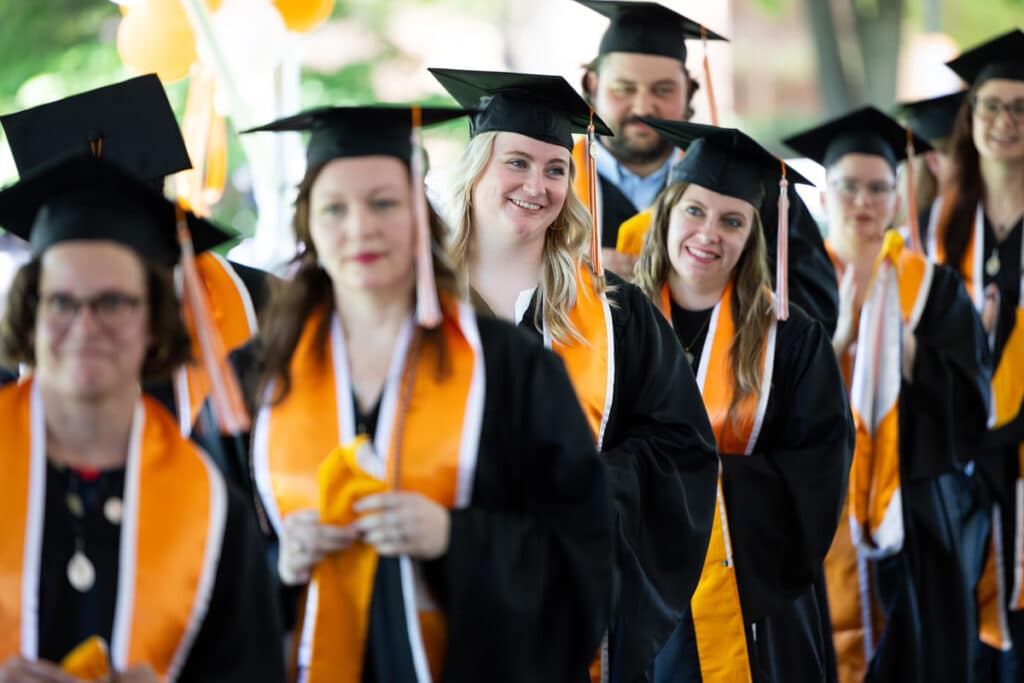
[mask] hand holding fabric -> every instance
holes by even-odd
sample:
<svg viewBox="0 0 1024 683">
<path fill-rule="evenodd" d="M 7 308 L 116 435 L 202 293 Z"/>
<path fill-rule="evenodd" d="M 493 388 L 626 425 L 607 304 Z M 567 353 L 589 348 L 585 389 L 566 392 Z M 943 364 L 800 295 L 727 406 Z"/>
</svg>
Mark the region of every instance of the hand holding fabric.
<svg viewBox="0 0 1024 683">
<path fill-rule="evenodd" d="M 357 534 L 354 528 L 324 524 L 320 524 L 320 511 L 315 509 L 307 509 L 294 512 L 283 520 L 278 563 L 278 571 L 283 584 L 292 586 L 307 583 L 311 576 L 312 570 L 325 556 L 346 549 L 356 538 Z"/>
<path fill-rule="evenodd" d="M 355 525 L 361 534 L 364 542 L 374 546 L 381 556 L 392 556 L 407 555 L 415 559 L 430 560 L 440 557 L 447 552 L 450 533 L 450 517 L 447 509 L 422 495 L 409 492 L 395 492 L 368 496 L 358 501 L 353 508 L 363 515 Z"/>
<path fill-rule="evenodd" d="M 837 356 L 844 354 L 855 338 L 859 323 L 860 310 L 856 303 L 860 296 L 858 289 L 854 266 L 850 265 L 846 270 L 840 282 L 839 301 L 839 311 L 835 334 L 833 336 L 832 344 Z"/>
</svg>

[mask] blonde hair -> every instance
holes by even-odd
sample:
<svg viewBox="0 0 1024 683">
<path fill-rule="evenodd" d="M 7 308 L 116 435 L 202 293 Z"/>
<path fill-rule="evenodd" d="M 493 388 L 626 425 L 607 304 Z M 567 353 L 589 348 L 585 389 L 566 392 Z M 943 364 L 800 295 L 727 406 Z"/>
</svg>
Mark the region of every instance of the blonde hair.
<svg viewBox="0 0 1024 683">
<path fill-rule="evenodd" d="M 732 302 L 733 322 L 736 332 L 730 351 L 730 362 L 734 383 L 734 391 L 728 413 L 735 427 L 735 408 L 750 396 L 756 401 L 760 398 L 763 342 L 772 323 L 770 289 L 770 277 L 767 264 L 767 252 L 760 212 L 754 209 L 751 233 L 734 269 Z M 634 280 L 654 303 L 660 302 L 662 290 L 669 278 L 672 267 L 667 248 L 667 236 L 672 210 L 681 199 L 690 184 L 681 182 L 666 187 L 658 196 L 653 206 L 651 226 L 645 237 L 641 254 L 634 270 Z"/>
<path fill-rule="evenodd" d="M 581 260 L 586 262 L 585 253 L 591 234 L 591 221 L 589 212 L 573 191 L 572 184 L 577 169 L 570 157 L 567 196 L 561 211 L 546 232 L 542 258 L 542 272 L 539 285 L 540 303 L 535 313 L 534 324 L 539 328 L 546 327 L 553 339 L 562 343 L 573 341 L 584 341 L 569 319 L 569 314 L 576 302 L 576 267 Z M 452 171 L 450 177 L 449 222 L 453 229 L 450 251 L 460 277 L 467 278 L 470 249 L 473 232 L 471 199 L 473 190 L 482 175 L 492 154 L 497 131 L 480 133 L 471 139 Z M 604 291 L 604 282 L 595 277 L 595 289 L 599 292 Z"/>
</svg>

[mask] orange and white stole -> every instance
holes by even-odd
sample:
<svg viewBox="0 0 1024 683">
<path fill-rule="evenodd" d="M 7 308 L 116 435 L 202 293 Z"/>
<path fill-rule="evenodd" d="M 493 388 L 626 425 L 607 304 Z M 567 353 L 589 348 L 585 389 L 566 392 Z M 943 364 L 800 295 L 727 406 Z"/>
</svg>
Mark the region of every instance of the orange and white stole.
<svg viewBox="0 0 1024 683">
<path fill-rule="evenodd" d="M 1004 651 L 1012 649 L 1012 642 L 1008 628 L 1006 609 L 1020 610 L 1024 607 L 1024 500 L 1024 443 L 1018 447 L 1019 475 L 1015 485 L 1016 526 L 1014 556 L 1014 586 L 1007 592 L 1003 572 L 1002 511 L 997 503 L 993 505 L 991 538 L 982 576 L 978 588 L 980 639 L 991 647 Z M 992 380 L 992 401 L 989 412 L 989 429 L 1001 427 L 1016 418 L 1024 397 L 1024 280 L 1022 272 L 1020 299 L 1017 304 L 1017 323 L 1008 338 Z M 979 315 L 984 307 L 983 263 L 984 259 L 984 209 L 979 201 L 967 247 L 958 268 L 966 288 Z M 929 221 L 927 246 L 929 255 L 940 263 L 948 263 L 945 247 L 945 235 L 939 223 L 944 199 L 940 196 L 932 205 Z M 989 335 L 990 346 L 994 344 L 995 333 Z"/>
<path fill-rule="evenodd" d="M 255 308 L 247 288 L 229 263 L 219 254 L 207 251 L 196 255 L 195 263 L 204 288 L 211 315 L 227 352 L 244 345 L 257 331 L 257 318 Z M 195 361 L 177 367 L 173 377 L 176 410 L 181 433 L 186 436 L 190 434 L 204 402 L 210 391 L 210 379 L 201 362 Z M 202 355 L 194 325 L 190 315 L 185 315 L 185 320 L 191 341 L 193 358 L 200 359 Z"/>
<path fill-rule="evenodd" d="M 475 315 L 468 305 L 442 297 L 443 329 L 449 373 L 440 377 L 432 347 L 424 347 L 415 366 L 407 368 L 415 327 L 411 315 L 396 341 L 381 399 L 372 459 L 359 462 L 368 474 L 390 485 L 398 477 L 400 490 L 420 492 L 448 508 L 465 508 L 471 501 L 482 424 L 485 389 L 485 365 Z M 273 526 L 280 537 L 283 519 L 295 511 L 320 507 L 319 467 L 338 445 L 350 445 L 357 438 L 345 334 L 338 316 L 321 309 L 307 321 L 291 361 L 292 389 L 283 402 L 269 404 L 274 388 L 269 385 L 253 431 L 253 457 L 257 488 Z M 326 559 L 316 568 L 306 594 L 302 623 L 299 628 L 298 666 L 306 669 L 309 683 L 360 683 L 378 558 L 372 547 L 358 543 Z M 418 683 L 425 683 L 439 678 L 446 646 L 444 617 L 432 600 L 415 564 L 407 555 L 399 560 L 408 639 Z M 316 346 L 316 333 L 325 315 L 331 315 L 328 349 Z M 411 372 L 406 414 L 400 416 L 404 379 Z M 395 452 L 393 436 L 401 429 L 401 452 Z"/>
<path fill-rule="evenodd" d="M 752 680 L 749 661 L 744 621 L 732 553 L 727 508 L 722 489 L 722 471 L 719 465 L 715 515 L 708 549 L 698 586 L 690 602 L 702 678 L 709 683 L 744 683 Z M 722 457 L 751 456 L 761 431 L 768 403 L 774 366 L 777 322 L 772 311 L 772 322 L 762 348 L 761 392 L 756 400 L 752 395 L 737 405 L 733 415 L 729 414 L 734 384 L 730 353 L 736 333 L 732 310 L 733 283 L 731 279 L 712 312 L 696 378 Z M 667 284 L 663 287 L 660 304 L 662 312 L 671 323 L 670 293 Z"/>
<path fill-rule="evenodd" d="M 221 474 L 196 446 L 181 437 L 172 416 L 155 400 L 143 395 L 136 406 L 131 430 L 125 480 L 118 566 L 118 579 L 110 653 L 115 670 L 148 663 L 163 680 L 172 681 L 179 675 L 207 613 L 219 563 L 227 511 L 227 489 Z M 44 533 L 46 481 L 46 425 L 41 396 L 33 378 L 0 389 L 0 414 L 5 415 L 5 474 L 0 483 L 0 511 L 7 530 L 0 537 L 0 661 L 19 654 L 29 660 L 38 658 L 40 566 Z M 188 505 L 168 509 L 168 496 L 188 501 Z"/>
</svg>

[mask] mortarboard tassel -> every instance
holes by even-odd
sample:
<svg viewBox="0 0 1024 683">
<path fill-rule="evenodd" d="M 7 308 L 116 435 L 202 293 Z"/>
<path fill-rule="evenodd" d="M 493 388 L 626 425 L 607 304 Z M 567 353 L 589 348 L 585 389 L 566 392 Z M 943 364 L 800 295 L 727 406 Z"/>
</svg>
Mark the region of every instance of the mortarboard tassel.
<svg viewBox="0 0 1024 683">
<path fill-rule="evenodd" d="M 922 253 L 922 246 L 920 240 L 915 184 L 914 156 L 915 152 L 913 142 L 913 131 L 908 126 L 906 130 L 907 138 L 907 146 L 906 150 L 907 158 L 906 168 L 907 184 L 908 220 L 910 235 L 910 243 L 912 250 L 918 253 Z"/>
<path fill-rule="evenodd" d="M 589 122 L 586 135 L 586 168 L 588 192 L 588 209 L 590 213 L 592 228 L 590 248 L 590 258 L 595 275 L 603 278 L 603 265 L 601 260 L 600 230 L 597 220 L 597 183 L 596 156 L 598 152 L 595 133 L 595 127 L 593 122 L 594 114 L 594 108 L 590 105 L 589 112 Z"/>
<path fill-rule="evenodd" d="M 193 245 L 185 216 L 185 209 L 179 202 L 176 206 L 177 226 L 177 236 L 181 251 L 180 261 L 183 285 L 183 301 L 185 309 L 191 316 L 201 353 L 201 363 L 210 380 L 210 397 L 218 423 L 224 434 L 239 434 L 249 430 L 250 422 L 237 378 L 227 359 L 227 351 L 216 327 L 196 265 Z"/>
<path fill-rule="evenodd" d="M 786 177 L 786 163 L 781 161 L 782 173 L 779 184 L 780 192 L 778 202 L 777 260 L 776 267 L 776 295 L 777 319 L 781 321 L 787 320 L 789 316 L 788 297 L 788 213 L 789 209 L 788 190 L 789 183 Z"/>
<path fill-rule="evenodd" d="M 422 110 L 417 106 L 412 106 L 412 117 L 411 142 L 412 147 L 411 168 L 413 199 L 413 207 L 416 236 L 416 280 L 417 322 L 421 327 L 436 328 L 441 322 L 441 311 L 434 276 L 432 254 L 432 243 L 429 226 L 429 217 L 425 187 L 421 139 Z"/>
<path fill-rule="evenodd" d="M 707 48 L 707 28 L 701 25 L 701 34 L 704 52 L 703 61 L 703 67 L 707 91 L 711 124 L 717 126 L 719 125 L 717 108 Z"/>
</svg>

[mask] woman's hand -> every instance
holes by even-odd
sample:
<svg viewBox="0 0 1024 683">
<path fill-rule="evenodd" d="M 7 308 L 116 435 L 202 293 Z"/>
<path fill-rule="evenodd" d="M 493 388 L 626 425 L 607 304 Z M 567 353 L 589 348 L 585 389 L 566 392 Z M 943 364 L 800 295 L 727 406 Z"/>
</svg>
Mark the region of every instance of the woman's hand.
<svg viewBox="0 0 1024 683">
<path fill-rule="evenodd" d="M 846 270 L 841 280 L 839 290 L 839 308 L 836 329 L 832 342 L 837 357 L 843 356 L 856 337 L 859 324 L 860 309 L 857 303 L 860 294 L 858 289 L 854 265 L 850 264 Z"/>
<path fill-rule="evenodd" d="M 11 657 L 0 668 L 0 683 L 84 683 L 82 680 L 68 674 L 55 664 L 40 660 L 32 661 L 19 657 Z"/>
<path fill-rule="evenodd" d="M 161 680 L 148 664 L 139 666 L 131 667 L 109 679 L 109 683 L 161 683 Z"/>
<path fill-rule="evenodd" d="M 419 494 L 403 492 L 372 495 L 361 499 L 353 506 L 355 511 L 363 515 L 355 524 L 365 542 L 373 546 L 381 556 L 408 555 L 416 559 L 425 560 L 435 559 L 447 553 L 450 530 L 450 515 L 446 508 Z"/>
<path fill-rule="evenodd" d="M 283 520 L 278 561 L 278 571 L 284 585 L 298 585 L 309 582 L 313 568 L 326 556 L 347 548 L 357 538 L 357 531 L 351 527 L 340 527 L 320 524 L 318 511 L 314 509 L 295 511 Z"/>
</svg>

